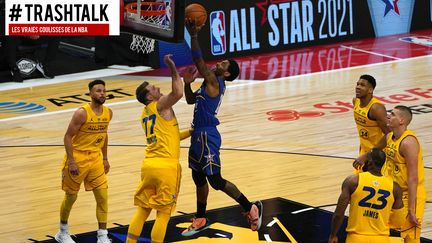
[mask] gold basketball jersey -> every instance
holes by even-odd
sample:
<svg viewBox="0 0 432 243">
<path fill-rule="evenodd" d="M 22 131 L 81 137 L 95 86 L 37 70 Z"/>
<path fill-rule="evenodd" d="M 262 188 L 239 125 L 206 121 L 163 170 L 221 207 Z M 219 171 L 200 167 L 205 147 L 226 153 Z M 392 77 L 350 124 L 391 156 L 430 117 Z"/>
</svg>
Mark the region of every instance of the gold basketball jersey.
<svg viewBox="0 0 432 243">
<path fill-rule="evenodd" d="M 420 144 L 415 134 L 410 130 L 406 130 L 397 140 L 393 140 L 393 132 L 389 133 L 387 141 L 387 146 L 385 150 L 387 157 L 387 161 L 386 161 L 388 168 L 388 173 L 392 176 L 393 180 L 399 184 L 403 192 L 408 192 L 408 176 L 407 165 L 404 157 L 400 153 L 400 144 L 403 139 L 408 136 L 412 136 L 416 139 L 419 146 L 418 161 L 418 178 L 417 197 L 425 198 L 426 194 L 424 182 L 424 164 L 422 154 L 422 149 Z"/>
<path fill-rule="evenodd" d="M 378 99 L 374 98 L 371 99 L 367 106 L 363 107 L 360 107 L 360 99 L 356 98 L 354 104 L 354 117 L 356 124 L 360 141 L 360 155 L 372 149 L 380 140 L 384 135 L 381 129 L 376 121 L 369 119 L 368 114 L 373 104 L 378 103 L 382 103 Z"/>
<path fill-rule="evenodd" d="M 389 235 L 389 218 L 394 203 L 393 188 L 393 181 L 390 177 L 384 176 L 375 176 L 368 172 L 359 173 L 358 186 L 351 196 L 348 223 L 346 230 L 348 233 L 352 233 L 364 235 Z"/>
<path fill-rule="evenodd" d="M 180 149 L 180 136 L 178 124 L 176 117 L 168 121 L 160 116 L 157 110 L 157 102 L 152 102 L 144 108 L 142 113 L 141 120 L 142 126 L 145 132 L 146 137 L 147 145 L 145 152 L 146 158 L 166 158 L 179 159 Z"/>
<path fill-rule="evenodd" d="M 80 128 L 78 132 L 72 139 L 72 143 L 73 149 L 81 151 L 100 152 L 105 142 L 106 137 L 109 123 L 111 118 L 110 115 L 109 108 L 105 106 L 102 106 L 103 110 L 101 115 L 97 116 L 91 108 L 90 104 L 86 104 L 81 107 L 86 111 L 87 117 L 86 121 Z"/>
</svg>

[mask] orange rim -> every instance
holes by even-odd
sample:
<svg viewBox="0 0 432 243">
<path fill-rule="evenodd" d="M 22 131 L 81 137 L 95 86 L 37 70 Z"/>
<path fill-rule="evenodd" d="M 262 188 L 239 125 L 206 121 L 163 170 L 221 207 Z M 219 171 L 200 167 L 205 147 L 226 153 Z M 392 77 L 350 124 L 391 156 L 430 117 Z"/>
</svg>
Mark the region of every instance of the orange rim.
<svg viewBox="0 0 432 243">
<path fill-rule="evenodd" d="M 141 9 L 141 16 L 160 16 L 165 14 L 165 10 L 149 10 Z M 127 4 L 125 8 L 126 12 L 130 13 L 137 14 L 137 4 L 138 3 L 135 2 Z M 164 3 L 158 2 L 141 2 L 141 5 L 159 6 L 163 6 L 164 8 Z"/>
</svg>

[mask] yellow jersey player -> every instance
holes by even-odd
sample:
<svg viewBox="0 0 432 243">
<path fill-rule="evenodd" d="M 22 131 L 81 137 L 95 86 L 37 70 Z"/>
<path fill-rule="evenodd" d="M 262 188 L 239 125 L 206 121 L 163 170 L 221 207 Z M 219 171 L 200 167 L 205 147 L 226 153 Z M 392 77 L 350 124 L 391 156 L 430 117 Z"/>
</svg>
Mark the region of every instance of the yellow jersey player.
<svg viewBox="0 0 432 243">
<path fill-rule="evenodd" d="M 380 140 L 383 136 L 389 132 L 389 128 L 387 127 L 386 110 L 384 106 L 377 98 L 373 97 L 373 92 L 376 86 L 376 82 L 375 78 L 369 75 L 362 75 L 357 82 L 355 92 L 356 96 L 353 100 L 354 110 L 354 118 L 357 128 L 360 141 L 359 155 L 365 154 L 366 152 L 371 150 Z M 358 173 L 362 171 L 361 169 L 354 172 Z"/>
<path fill-rule="evenodd" d="M 138 101 L 145 105 L 141 118 L 141 123 L 145 133 L 147 146 L 145 152 L 145 157 L 141 167 L 141 181 L 135 194 L 134 199 L 134 203 L 138 208 L 128 228 L 127 243 L 137 242 L 141 233 L 145 221 L 153 208 L 157 211 L 156 219 L 151 232 L 151 243 L 162 243 L 164 239 L 171 213 L 175 210 L 177 200 L 180 186 L 181 172 L 181 167 L 179 162 L 180 146 L 180 140 L 190 136 L 190 130 L 179 133 L 179 126 L 174 112 L 172 106 L 180 100 L 183 95 L 183 83 L 170 56 L 172 55 L 165 55 L 164 61 L 171 71 L 172 81 L 172 90 L 169 94 L 165 95 L 161 93 L 159 88 L 146 82 L 142 83 L 136 90 L 136 96 Z"/>
<path fill-rule="evenodd" d="M 69 233 L 68 226 L 68 220 L 71 209 L 77 198 L 78 192 L 83 181 L 86 192 L 92 190 L 97 203 L 96 210 L 96 214 L 99 226 L 97 233 L 98 238 L 97 243 L 109 243 L 108 232 L 106 228 L 108 207 L 107 179 L 106 175 L 109 171 L 110 166 L 108 160 L 107 151 L 108 137 L 107 132 L 109 123 L 112 118 L 112 111 L 107 107 L 103 105 L 106 99 L 105 81 L 101 80 L 93 80 L 88 86 L 90 92 L 91 102 L 78 109 L 74 114 L 64 137 L 64 143 L 66 154 L 63 161 L 62 174 L 62 188 L 65 192 L 65 196 L 60 209 L 60 230 L 55 236 L 56 241 L 62 243 L 72 243 L 74 242 Z"/>
<path fill-rule="evenodd" d="M 333 243 L 338 242 L 337 233 L 343 222 L 344 217 L 344 213 L 349 203 L 350 205 L 348 223 L 346 230 L 347 234 L 346 243 L 381 243 L 390 242 L 389 234 L 390 230 L 390 223 L 395 227 L 401 226 L 405 220 L 403 207 L 401 187 L 389 177 L 381 174 L 382 167 L 386 160 L 386 156 L 384 152 L 375 148 L 366 154 L 367 160 L 367 167 L 368 171 L 348 176 L 343 183 L 341 193 L 332 219 L 331 232 L 329 239 L 329 243 Z"/>
<path fill-rule="evenodd" d="M 387 155 L 388 173 L 401 187 L 403 195 L 404 206 L 407 214 L 405 223 L 401 228 L 401 237 L 407 242 L 411 243 L 416 242 L 420 242 L 421 227 L 421 223 L 424 213 L 426 198 L 426 191 L 424 183 L 424 166 L 421 147 L 417 137 L 412 131 L 407 129 L 412 119 L 412 112 L 407 106 L 396 106 L 388 116 L 388 125 L 391 131 L 389 134 L 378 143 L 377 147 L 381 149 L 385 149 Z M 361 155 L 358 159 L 359 167 L 364 159 Z"/>
</svg>

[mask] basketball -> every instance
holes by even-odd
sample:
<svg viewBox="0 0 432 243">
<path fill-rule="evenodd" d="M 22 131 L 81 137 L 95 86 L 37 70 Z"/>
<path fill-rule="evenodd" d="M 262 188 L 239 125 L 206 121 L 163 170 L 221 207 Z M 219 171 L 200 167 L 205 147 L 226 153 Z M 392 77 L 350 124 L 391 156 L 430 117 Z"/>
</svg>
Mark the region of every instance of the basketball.
<svg viewBox="0 0 432 243">
<path fill-rule="evenodd" d="M 185 18 L 188 19 L 195 20 L 198 27 L 199 26 L 204 25 L 207 19 L 207 12 L 205 8 L 201 5 L 196 3 L 195 3 L 188 5 L 185 9 Z"/>
</svg>

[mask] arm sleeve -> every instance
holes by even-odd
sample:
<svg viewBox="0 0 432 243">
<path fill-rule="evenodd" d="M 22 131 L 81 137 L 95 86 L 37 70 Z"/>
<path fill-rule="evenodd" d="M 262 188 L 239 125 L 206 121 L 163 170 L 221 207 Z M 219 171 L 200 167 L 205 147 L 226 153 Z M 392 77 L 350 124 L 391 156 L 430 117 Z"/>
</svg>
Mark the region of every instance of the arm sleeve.
<svg viewBox="0 0 432 243">
<path fill-rule="evenodd" d="M 190 129 L 186 129 L 188 130 L 184 130 L 180 132 L 180 140 L 186 139 L 187 138 L 191 136 L 191 132 Z"/>
</svg>

